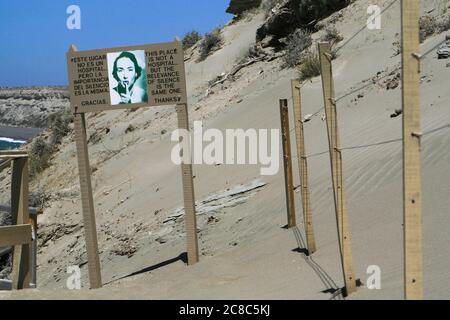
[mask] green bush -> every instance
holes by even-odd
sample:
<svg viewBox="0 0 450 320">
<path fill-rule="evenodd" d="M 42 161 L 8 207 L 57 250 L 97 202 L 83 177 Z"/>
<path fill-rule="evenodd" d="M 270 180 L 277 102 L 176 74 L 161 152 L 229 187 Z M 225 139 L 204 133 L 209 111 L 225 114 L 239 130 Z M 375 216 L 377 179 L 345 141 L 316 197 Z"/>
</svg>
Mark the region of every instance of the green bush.
<svg viewBox="0 0 450 320">
<path fill-rule="evenodd" d="M 211 53 L 219 49 L 222 44 L 223 44 L 223 38 L 220 32 L 220 31 L 219 27 L 211 32 L 206 34 L 200 44 L 200 56 L 199 60 L 202 61 L 206 59 Z"/>
<path fill-rule="evenodd" d="M 196 31 L 192 31 L 188 33 L 183 37 L 182 42 L 183 50 L 186 50 L 190 48 L 196 44 L 197 42 L 201 40 L 201 35 Z"/>
</svg>

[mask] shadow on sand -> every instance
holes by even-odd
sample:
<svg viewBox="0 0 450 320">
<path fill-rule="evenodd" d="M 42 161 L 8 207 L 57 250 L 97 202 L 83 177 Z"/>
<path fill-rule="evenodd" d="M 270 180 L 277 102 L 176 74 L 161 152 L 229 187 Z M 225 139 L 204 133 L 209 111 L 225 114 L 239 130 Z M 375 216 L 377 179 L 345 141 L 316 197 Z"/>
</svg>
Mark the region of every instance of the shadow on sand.
<svg viewBox="0 0 450 320">
<path fill-rule="evenodd" d="M 188 260 L 187 259 L 187 253 L 185 252 L 180 254 L 180 255 L 176 257 L 151 266 L 147 267 L 135 272 L 117 279 L 111 280 L 110 282 L 106 283 L 105 284 L 105 285 L 113 283 L 117 281 L 121 280 L 138 275 L 153 271 L 164 267 L 177 262 L 181 261 L 186 264 L 187 264 Z"/>
<path fill-rule="evenodd" d="M 331 294 L 330 300 L 344 300 L 345 295 L 344 288 L 339 288 L 335 282 L 329 274 L 316 262 L 313 259 L 309 254 L 306 244 L 300 229 L 296 226 L 290 230 L 292 230 L 296 239 L 298 246 L 299 247 L 291 251 L 300 253 L 305 261 L 316 274 L 319 278 L 325 287 L 325 289 L 320 292 L 327 294 Z"/>
</svg>

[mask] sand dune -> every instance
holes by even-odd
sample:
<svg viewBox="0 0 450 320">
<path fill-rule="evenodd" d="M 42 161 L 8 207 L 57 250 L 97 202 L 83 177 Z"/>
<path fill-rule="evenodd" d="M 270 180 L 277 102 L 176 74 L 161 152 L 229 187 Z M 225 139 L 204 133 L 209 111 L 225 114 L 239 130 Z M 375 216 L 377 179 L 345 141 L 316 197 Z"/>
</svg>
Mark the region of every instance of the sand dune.
<svg viewBox="0 0 450 320">
<path fill-rule="evenodd" d="M 39 255 L 38 289 L 20 292 L 0 292 L 0 298 L 74 299 L 338 299 L 343 283 L 339 257 L 325 122 L 321 119 L 323 106 L 320 77 L 316 77 L 302 88 L 304 114 L 318 114 L 305 125 L 306 145 L 309 161 L 313 218 L 318 251 L 309 259 L 297 250 L 302 244 L 303 231 L 300 193 L 295 193 L 299 229 L 287 230 L 282 228 L 286 223 L 283 169 L 275 176 L 260 177 L 259 166 L 194 166 L 196 197 L 201 200 L 258 179 L 266 185 L 244 201 L 199 216 L 201 263 L 186 268 L 181 255 L 185 250 L 183 224 L 175 221 L 171 224 L 164 223 L 182 204 L 180 169 L 170 161 L 170 132 L 176 127 L 176 116 L 172 107 L 144 109 L 135 112 L 117 111 L 88 116 L 89 133 L 99 135 L 99 142 L 90 144 L 91 162 L 96 169 L 93 179 L 104 288 L 96 290 L 67 291 L 66 286 L 66 267 L 73 264 L 82 265 L 83 289 L 88 287 L 87 269 L 81 217 L 75 151 L 72 135 L 65 140 L 60 152 L 54 156 L 52 168 L 43 173 L 33 187 L 48 190 L 54 196 L 40 223 L 41 243 Z M 398 3 L 384 17 L 381 31 L 364 31 L 340 50 L 339 56 L 333 63 L 338 104 L 339 127 L 344 154 L 344 172 L 356 275 L 365 285 L 368 266 L 377 265 L 382 269 L 382 290 L 372 290 L 362 287 L 349 299 L 403 299 L 403 233 L 401 117 L 391 118 L 391 114 L 401 106 L 401 85 L 388 91 L 384 80 L 395 78 L 400 56 L 394 56 L 392 43 L 398 38 L 400 13 Z M 290 98 L 290 80 L 297 76 L 296 70 L 282 68 L 280 58 L 270 63 L 258 62 L 242 70 L 235 81 L 215 88 L 215 93 L 205 97 L 208 81 L 232 68 L 236 60 L 251 42 L 262 17 L 256 14 L 250 21 L 244 20 L 226 26 L 223 32 L 226 38 L 225 46 L 204 62 L 187 61 L 187 70 L 191 95 L 190 120 L 203 120 L 204 128 L 280 128 L 278 98 Z M 425 299 L 450 299 L 449 273 L 450 197 L 450 121 L 447 61 L 437 59 L 434 51 L 424 58 L 422 66 L 422 127 L 425 134 L 422 147 Z M 366 21 L 367 0 L 359 0 L 344 10 L 336 26 L 347 40 Z M 422 46 L 423 53 L 440 42 L 445 34 L 430 37 Z M 138 130 L 124 134 L 129 124 L 133 124 Z M 124 248 L 124 256 L 113 253 L 116 247 Z M 423 6 L 426 12 L 436 4 L 431 1 Z M 299 181 L 297 164 L 294 160 L 295 181 Z M 386 6 L 389 1 L 378 1 Z"/>
</svg>

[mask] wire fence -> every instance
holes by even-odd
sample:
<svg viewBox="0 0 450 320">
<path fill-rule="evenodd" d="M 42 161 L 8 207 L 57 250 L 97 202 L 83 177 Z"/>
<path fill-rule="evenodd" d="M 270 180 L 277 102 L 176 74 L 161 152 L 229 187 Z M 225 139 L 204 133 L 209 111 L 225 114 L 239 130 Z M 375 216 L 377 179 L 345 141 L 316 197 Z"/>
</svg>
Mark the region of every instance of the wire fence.
<svg viewBox="0 0 450 320">
<path fill-rule="evenodd" d="M 367 26 L 367 21 L 362 27 L 348 39 L 339 47 L 336 50 L 335 48 L 335 53 L 337 53 L 341 50 L 351 42 L 362 32 L 366 30 Z M 397 3 L 400 0 L 394 0 L 378 14 L 373 17 L 373 19 L 375 19 L 379 17 L 384 13 L 393 7 L 393 5 Z"/>
<path fill-rule="evenodd" d="M 395 143 L 401 142 L 403 138 L 398 138 L 367 144 L 343 147 L 340 150 L 342 151 L 364 149 Z M 353 89 L 343 94 L 335 99 L 338 102 L 346 98 L 374 85 L 373 81 L 367 81 L 369 82 L 355 89 Z M 361 33 L 367 28 L 367 21 L 361 27 L 340 46 L 333 51 L 337 54 L 340 51 L 350 43 Z M 442 40 L 419 56 L 420 61 L 424 59 L 443 44 L 450 40 L 446 34 Z M 372 79 L 378 83 L 383 79 L 391 77 L 395 73 L 402 70 L 402 66 L 400 65 L 390 71 L 386 71 L 386 75 L 379 77 L 375 74 Z M 323 106 L 316 108 L 318 109 L 311 114 L 306 115 L 306 118 L 300 120 L 307 123 L 324 111 L 325 107 Z M 380 13 L 374 16 L 373 19 L 377 18 L 392 8 L 400 0 L 394 0 L 387 5 Z M 438 131 L 450 128 L 450 123 L 427 131 L 421 135 L 424 136 L 434 133 Z M 309 155 L 305 158 L 311 158 L 327 154 L 329 154 L 329 150 Z M 309 82 L 304 80 L 301 84 L 300 89 Z M 290 130 L 290 133 L 294 132 L 296 129 L 295 127 Z M 287 102 L 292 102 L 293 100 L 291 96 Z M 299 159 L 296 155 L 293 159 Z"/>
<path fill-rule="evenodd" d="M 350 43 L 361 33 L 366 30 L 367 26 L 367 20 L 361 27 L 340 46 L 333 51 L 337 54 L 340 51 Z M 337 103 L 338 102 L 347 97 L 358 93 L 363 90 L 373 85 L 374 83 L 370 82 L 355 89 L 353 89 L 346 93 L 335 99 Z M 430 54 L 433 52 L 443 44 L 450 40 L 450 37 L 446 35 L 444 38 L 431 48 L 419 55 L 419 59 L 422 60 L 426 58 Z M 391 9 L 400 0 L 394 0 L 387 5 L 381 12 L 373 17 L 373 19 L 380 17 L 384 13 Z M 400 66 L 396 66 L 393 70 L 389 72 L 385 75 L 376 79 L 377 82 L 390 77 L 394 73 L 399 71 L 403 68 Z M 309 120 L 319 115 L 324 109 L 324 107 L 318 107 L 316 111 L 308 115 Z M 310 81 L 306 80 L 301 83 L 300 90 L 304 86 Z M 292 102 L 292 97 L 288 99 Z M 294 128 L 290 131 L 292 132 L 296 129 Z"/>
<path fill-rule="evenodd" d="M 342 147 L 341 146 L 340 151 L 345 151 L 352 150 L 365 149 L 379 146 L 402 142 L 404 140 L 401 138 L 397 138 L 395 139 L 385 140 L 377 142 L 366 144 L 351 146 Z M 433 134 L 440 131 L 450 129 L 450 123 L 444 125 L 431 129 L 430 129 L 422 133 L 422 137 L 425 137 Z M 306 156 L 307 159 L 329 154 L 329 150 L 327 150 L 320 152 L 311 154 Z M 298 159 L 298 156 L 294 156 L 293 159 Z"/>
<path fill-rule="evenodd" d="M 402 66 L 400 63 L 391 70 L 387 69 L 383 72 L 387 73 L 380 76 L 379 72 L 366 82 L 356 88 L 354 88 L 359 82 L 351 86 L 350 89 L 335 99 L 336 103 L 350 96 L 355 95 L 364 90 L 381 82 L 385 79 L 391 77 L 398 77 L 396 73 L 402 70 Z M 343 298 L 341 290 L 337 289 L 335 283 L 331 282 L 327 275 L 323 270 L 319 269 L 311 258 L 303 254 L 305 261 L 313 270 L 328 289 L 332 294 L 331 299 L 336 299 Z M 370 143 L 346 146 L 341 147 L 339 151 L 344 152 L 363 151 L 368 149 L 375 148 L 382 146 L 399 144 L 403 142 L 403 138 L 394 138 Z M 420 134 L 420 140 L 428 136 L 443 130 L 450 129 L 450 123 L 432 128 Z M 425 51 L 422 55 L 418 55 L 420 61 L 422 61 L 436 49 L 448 40 L 447 36 L 431 48 Z M 305 123 L 320 115 L 326 107 L 320 106 L 312 113 L 299 120 Z M 341 46 L 335 52 L 342 50 L 346 46 L 362 32 L 367 27 L 364 25 Z M 306 155 L 305 158 L 309 159 L 321 156 L 330 156 L 330 150 L 328 149 L 317 153 Z M 303 239 L 300 231 L 294 232 L 300 248 L 307 248 Z M 381 13 L 385 12 L 394 6 L 399 0 L 393 0 Z M 304 80 L 301 84 L 300 90 L 309 82 Z M 298 129 L 295 125 L 290 131 L 290 133 Z M 288 102 L 293 103 L 293 97 L 289 97 Z M 294 159 L 299 160 L 298 156 L 290 156 Z M 399 54 L 402 54 L 401 49 Z"/>
</svg>

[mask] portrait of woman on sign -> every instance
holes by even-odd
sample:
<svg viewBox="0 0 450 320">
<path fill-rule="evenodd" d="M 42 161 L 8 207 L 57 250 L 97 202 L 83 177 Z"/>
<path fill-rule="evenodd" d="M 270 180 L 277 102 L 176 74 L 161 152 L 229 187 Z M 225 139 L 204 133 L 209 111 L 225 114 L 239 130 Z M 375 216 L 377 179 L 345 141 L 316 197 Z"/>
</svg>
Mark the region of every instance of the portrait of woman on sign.
<svg viewBox="0 0 450 320">
<path fill-rule="evenodd" d="M 148 102 L 146 82 L 145 53 L 144 51 L 125 51 L 118 53 L 112 53 L 108 54 L 108 59 L 110 90 L 111 105 L 144 103 Z"/>
</svg>

